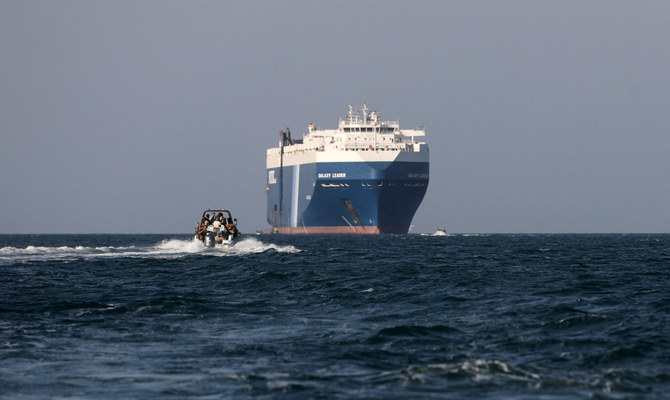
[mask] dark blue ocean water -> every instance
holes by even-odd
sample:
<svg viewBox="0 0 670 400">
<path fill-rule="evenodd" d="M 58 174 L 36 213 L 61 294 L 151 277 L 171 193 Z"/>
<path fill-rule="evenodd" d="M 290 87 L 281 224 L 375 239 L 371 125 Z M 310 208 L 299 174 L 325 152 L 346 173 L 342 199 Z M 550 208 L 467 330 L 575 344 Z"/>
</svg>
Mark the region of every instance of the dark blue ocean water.
<svg viewBox="0 0 670 400">
<path fill-rule="evenodd" d="M 0 398 L 306 398 L 601 399 L 650 399 L 670 397 L 670 235 L 494 235 L 437 237 L 413 235 L 387 236 L 245 236 L 231 248 L 203 249 L 187 235 L 0 235 Z"/>
</svg>

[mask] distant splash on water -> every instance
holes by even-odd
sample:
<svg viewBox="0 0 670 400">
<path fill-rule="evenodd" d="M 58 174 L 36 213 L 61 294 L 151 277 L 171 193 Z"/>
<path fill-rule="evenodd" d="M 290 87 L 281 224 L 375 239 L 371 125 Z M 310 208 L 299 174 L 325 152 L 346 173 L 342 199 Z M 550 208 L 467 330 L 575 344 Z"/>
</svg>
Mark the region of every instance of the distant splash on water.
<svg viewBox="0 0 670 400">
<path fill-rule="evenodd" d="M 212 256 L 236 256 L 273 251 L 281 253 L 297 253 L 302 251 L 291 245 L 279 245 L 265 243 L 252 237 L 242 239 L 229 246 L 217 246 L 213 248 L 206 248 L 200 241 L 193 239 L 182 240 L 178 239 L 163 240 L 156 244 L 143 247 L 144 246 L 101 246 L 97 247 L 75 246 L 46 247 L 40 246 L 28 246 L 24 248 L 12 247 L 0 247 L 0 265 L 26 261 L 41 261 L 82 259 L 95 258 L 119 258 L 123 257 L 140 258 L 178 258 L 196 254 Z"/>
</svg>

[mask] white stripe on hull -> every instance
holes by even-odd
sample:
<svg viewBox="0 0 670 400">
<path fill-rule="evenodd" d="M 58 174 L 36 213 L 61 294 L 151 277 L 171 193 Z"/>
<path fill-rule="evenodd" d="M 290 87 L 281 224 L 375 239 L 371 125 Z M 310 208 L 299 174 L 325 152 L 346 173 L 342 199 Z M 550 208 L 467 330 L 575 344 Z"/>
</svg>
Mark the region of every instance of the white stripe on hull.
<svg viewBox="0 0 670 400">
<path fill-rule="evenodd" d="M 300 164 L 297 164 L 293 171 L 293 179 L 292 196 L 291 219 L 291 226 L 296 228 L 298 219 L 298 206 L 300 183 Z"/>
<path fill-rule="evenodd" d="M 420 151 L 345 151 L 321 152 L 314 152 L 310 154 L 284 154 L 283 165 L 288 167 L 289 166 L 316 163 L 321 163 L 342 162 L 346 163 L 365 162 L 428 162 L 428 151 L 423 149 Z M 268 156 L 267 161 L 267 168 L 278 168 L 280 164 L 279 156 Z"/>
</svg>

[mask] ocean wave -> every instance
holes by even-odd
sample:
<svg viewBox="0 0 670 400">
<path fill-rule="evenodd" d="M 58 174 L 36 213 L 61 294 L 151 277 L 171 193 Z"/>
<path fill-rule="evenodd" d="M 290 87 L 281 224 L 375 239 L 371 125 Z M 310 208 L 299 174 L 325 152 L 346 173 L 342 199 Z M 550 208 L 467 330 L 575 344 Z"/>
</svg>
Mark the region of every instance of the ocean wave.
<svg viewBox="0 0 670 400">
<path fill-rule="evenodd" d="M 0 248 L 0 256 L 25 255 L 36 255 L 59 254 L 71 254 L 76 253 L 80 254 L 89 253 L 103 253 L 133 249 L 135 246 L 127 247 L 121 247 L 107 246 L 97 247 L 75 246 L 69 247 L 71 246 L 48 247 L 44 246 L 28 246 L 24 248 L 20 248 L 8 246 L 6 247 Z"/>
<path fill-rule="evenodd" d="M 283 245 L 269 244 L 253 238 L 243 238 L 230 246 L 218 246 L 214 248 L 206 248 L 201 242 L 194 239 L 167 239 L 153 245 L 145 246 L 130 246 L 126 247 L 104 246 L 93 247 L 81 246 L 60 246 L 56 247 L 40 246 L 29 246 L 22 248 L 9 246 L 0 248 L 0 265 L 38 261 L 67 261 L 77 259 L 103 258 L 107 257 L 116 258 L 126 257 L 133 258 L 177 258 L 197 254 L 213 256 L 235 256 L 273 251 L 280 253 L 297 253 L 301 250 L 291 245 Z"/>
<path fill-rule="evenodd" d="M 301 250 L 292 245 L 281 245 L 265 243 L 255 238 L 251 237 L 252 238 L 245 238 L 235 243 L 232 247 L 228 248 L 228 251 L 236 255 L 240 254 L 257 253 L 262 253 L 268 251 L 275 251 L 279 253 L 299 253 Z"/>
<path fill-rule="evenodd" d="M 451 335 L 460 333 L 458 329 L 443 325 L 426 326 L 418 325 L 400 325 L 392 327 L 383 328 L 367 340 L 368 343 L 384 343 L 413 341 L 417 340 L 421 341 L 442 340 L 446 337 Z"/>
</svg>

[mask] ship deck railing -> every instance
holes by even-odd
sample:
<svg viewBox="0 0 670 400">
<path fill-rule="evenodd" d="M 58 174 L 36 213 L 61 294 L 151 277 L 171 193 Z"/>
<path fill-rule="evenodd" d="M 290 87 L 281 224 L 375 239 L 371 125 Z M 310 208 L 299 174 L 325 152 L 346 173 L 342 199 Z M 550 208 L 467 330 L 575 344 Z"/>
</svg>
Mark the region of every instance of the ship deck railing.
<svg viewBox="0 0 670 400">
<path fill-rule="evenodd" d="M 410 152 L 415 151 L 415 144 L 422 144 L 418 142 L 408 143 L 385 144 L 381 145 L 370 142 L 365 142 L 363 143 L 357 143 L 353 145 L 346 145 L 340 144 L 334 145 L 332 144 L 313 147 L 295 148 L 292 149 L 284 148 L 284 154 L 303 154 L 315 152 L 334 151 L 391 151 Z M 268 149 L 268 156 L 279 154 L 279 148 Z"/>
</svg>

